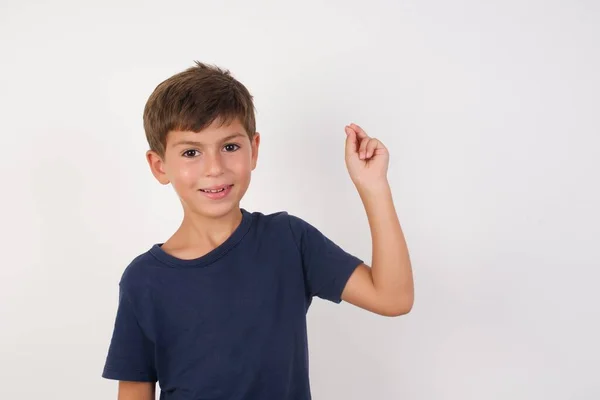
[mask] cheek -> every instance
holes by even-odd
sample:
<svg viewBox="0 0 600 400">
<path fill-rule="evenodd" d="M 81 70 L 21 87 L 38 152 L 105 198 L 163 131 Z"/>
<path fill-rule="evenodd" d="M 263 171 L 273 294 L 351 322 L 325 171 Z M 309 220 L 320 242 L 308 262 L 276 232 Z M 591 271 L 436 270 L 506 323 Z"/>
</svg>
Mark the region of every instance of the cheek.
<svg viewBox="0 0 600 400">
<path fill-rule="evenodd" d="M 194 184 L 198 181 L 199 173 L 199 167 L 193 163 L 181 163 L 174 168 L 173 171 L 172 181 L 178 185 L 189 186 L 190 184 Z"/>
<path fill-rule="evenodd" d="M 227 169 L 232 172 L 239 176 L 246 176 L 250 172 L 251 168 L 251 158 L 244 155 L 239 157 L 232 157 L 227 163 Z"/>
</svg>

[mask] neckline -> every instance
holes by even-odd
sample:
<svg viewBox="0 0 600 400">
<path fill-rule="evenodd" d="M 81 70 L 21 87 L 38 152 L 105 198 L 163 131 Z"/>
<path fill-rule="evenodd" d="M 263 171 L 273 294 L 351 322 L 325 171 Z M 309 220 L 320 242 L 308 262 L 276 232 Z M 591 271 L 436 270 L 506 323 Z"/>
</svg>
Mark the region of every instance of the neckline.
<svg viewBox="0 0 600 400">
<path fill-rule="evenodd" d="M 149 251 L 152 255 L 160 261 L 172 267 L 204 267 L 209 265 L 224 255 L 242 240 L 249 229 L 252 221 L 252 214 L 241 207 L 242 219 L 240 223 L 230 236 L 220 245 L 206 254 L 194 259 L 182 259 L 165 252 L 162 248 L 163 243 L 155 243 Z"/>
</svg>

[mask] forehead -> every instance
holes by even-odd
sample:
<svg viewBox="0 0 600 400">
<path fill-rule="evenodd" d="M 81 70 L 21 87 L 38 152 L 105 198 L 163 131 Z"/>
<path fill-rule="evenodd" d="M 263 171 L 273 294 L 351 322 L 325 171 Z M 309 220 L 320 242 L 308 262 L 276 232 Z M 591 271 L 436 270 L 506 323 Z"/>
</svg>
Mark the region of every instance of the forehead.
<svg viewBox="0 0 600 400">
<path fill-rule="evenodd" d="M 245 129 L 236 117 L 230 124 L 225 124 L 218 120 L 214 121 L 211 125 L 198 132 L 173 130 L 168 133 L 166 140 L 167 147 L 171 147 L 176 146 L 178 142 L 185 141 L 192 141 L 208 145 L 219 142 L 226 138 L 230 137 L 234 135 L 238 135 L 248 137 L 247 133 Z"/>
</svg>

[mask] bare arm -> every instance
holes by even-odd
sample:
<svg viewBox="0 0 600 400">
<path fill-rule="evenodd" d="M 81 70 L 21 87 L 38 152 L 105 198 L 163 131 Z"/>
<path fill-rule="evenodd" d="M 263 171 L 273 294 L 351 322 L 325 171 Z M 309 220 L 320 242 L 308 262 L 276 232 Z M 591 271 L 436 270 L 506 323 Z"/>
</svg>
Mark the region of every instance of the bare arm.
<svg viewBox="0 0 600 400">
<path fill-rule="evenodd" d="M 120 381 L 118 391 L 118 400 L 155 400 L 155 392 L 156 384 L 149 382 L 142 382 Z"/>
<path fill-rule="evenodd" d="M 411 264 L 406 243 L 393 203 L 390 188 L 386 183 L 378 187 L 366 188 L 359 191 L 366 210 L 371 232 L 372 242 L 372 264 L 371 268 L 364 264 L 358 267 L 350 278 L 342 295 L 345 301 L 378 314 L 389 316 L 396 316 L 406 314 L 411 310 L 414 299 L 414 290 Z"/>
<path fill-rule="evenodd" d="M 406 242 L 395 209 L 391 191 L 387 178 L 387 169 L 389 157 L 387 149 L 379 140 L 371 138 L 358 125 L 352 124 L 346 127 L 346 161 L 349 172 L 364 205 L 370 227 L 372 242 L 372 266 L 362 265 L 357 268 L 347 283 L 342 295 L 342 299 L 357 306 L 382 315 L 391 316 L 406 314 L 411 310 L 414 300 L 414 289 L 412 269 Z"/>
</svg>

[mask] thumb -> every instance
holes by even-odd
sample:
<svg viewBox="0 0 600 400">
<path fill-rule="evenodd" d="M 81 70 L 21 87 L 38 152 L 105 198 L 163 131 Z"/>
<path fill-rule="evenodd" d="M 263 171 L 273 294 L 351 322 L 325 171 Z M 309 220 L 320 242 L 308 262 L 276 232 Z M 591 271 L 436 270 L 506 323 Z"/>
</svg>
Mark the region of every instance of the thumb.
<svg viewBox="0 0 600 400">
<path fill-rule="evenodd" d="M 346 135 L 346 142 L 345 151 L 347 156 L 356 154 L 358 145 L 357 140 L 356 132 L 352 129 L 346 125 L 345 129 Z"/>
</svg>

